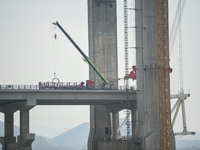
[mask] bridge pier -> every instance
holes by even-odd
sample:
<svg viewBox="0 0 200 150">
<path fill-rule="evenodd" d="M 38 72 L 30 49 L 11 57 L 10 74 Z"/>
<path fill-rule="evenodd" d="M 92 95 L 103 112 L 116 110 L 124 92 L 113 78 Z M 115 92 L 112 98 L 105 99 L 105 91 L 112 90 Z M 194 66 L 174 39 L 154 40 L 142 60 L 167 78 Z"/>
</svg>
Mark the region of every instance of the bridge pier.
<svg viewBox="0 0 200 150">
<path fill-rule="evenodd" d="M 117 131 L 119 125 L 119 121 L 118 112 L 123 109 L 125 109 L 127 105 L 125 102 L 130 102 L 132 108 L 137 103 L 136 99 L 137 91 L 133 91 L 111 90 L 65 90 L 54 90 L 56 91 L 48 90 L 0 90 L 0 112 L 7 113 L 5 118 L 8 125 L 6 125 L 10 131 L 8 134 L 11 135 L 13 134 L 13 115 L 18 109 L 20 112 L 20 135 L 17 139 L 17 144 L 15 139 L 14 142 L 14 149 L 21 150 L 31 150 L 31 145 L 34 139 L 34 134 L 29 134 L 29 115 L 30 111 L 34 106 L 39 105 L 92 105 L 90 108 L 92 113 L 91 118 L 91 123 L 90 138 L 88 143 L 88 147 L 92 150 L 97 150 L 96 147 L 104 147 L 104 145 L 109 145 L 113 147 L 113 150 L 120 150 L 114 145 L 118 145 L 116 141 L 118 140 Z M 5 145 L 3 136 L 0 140 L 3 146 Z M 108 150 L 107 149 L 102 150 Z"/>
<path fill-rule="evenodd" d="M 18 136 L 18 146 L 20 150 L 32 150 L 32 142 L 34 141 L 35 137 L 35 135 L 34 134 L 30 134 L 29 129 L 29 115 L 30 107 L 23 109 L 20 110 L 20 136 Z"/>
<path fill-rule="evenodd" d="M 4 137 L 2 137 L 0 138 L 0 142 L 2 145 L 2 150 L 32 150 L 31 145 L 34 140 L 35 136 L 34 134 L 30 134 L 29 131 L 29 112 L 31 108 L 33 108 L 36 103 L 37 102 L 31 103 L 34 101 L 28 101 L 24 102 L 24 101 L 14 103 L 6 104 L 0 107 L 0 112 L 4 113 Z M 16 137 L 14 137 L 14 113 L 18 110 L 20 110 L 20 134 L 17 138 L 17 142 L 16 140 Z"/>
<path fill-rule="evenodd" d="M 89 37 L 89 56 L 92 61 L 106 78 L 109 82 L 113 82 L 113 83 L 117 88 L 118 82 L 117 84 L 118 78 L 117 43 L 117 26 L 116 21 L 117 23 L 116 16 L 116 0 L 88 0 L 88 21 L 89 29 L 88 27 Z M 91 126 L 90 129 L 90 133 L 88 141 L 88 150 L 107 150 L 113 150 L 103 145 L 109 141 L 110 141 L 112 135 L 112 139 L 117 139 L 117 129 L 119 125 L 119 121 L 118 112 L 111 112 L 105 105 L 94 105 L 90 107 L 90 121 Z M 100 83 L 102 82 L 96 74 L 91 68 L 89 76 L 91 81 L 92 79 L 96 83 Z M 113 114 L 111 118 L 111 113 Z M 113 143 L 108 143 L 111 145 Z M 101 147 L 103 146 L 103 149 Z"/>
<path fill-rule="evenodd" d="M 7 112 L 3 113 L 5 114 L 4 121 L 4 138 L 1 138 L 2 150 L 15 150 L 17 145 L 16 142 L 16 137 L 14 137 L 14 112 L 12 111 Z"/>
<path fill-rule="evenodd" d="M 118 135 L 119 121 L 119 111 L 114 111 L 116 112 L 112 112 L 112 119 L 111 117 L 112 121 L 111 119 L 112 127 L 112 138 L 113 140 L 117 140 L 118 139 Z"/>
</svg>

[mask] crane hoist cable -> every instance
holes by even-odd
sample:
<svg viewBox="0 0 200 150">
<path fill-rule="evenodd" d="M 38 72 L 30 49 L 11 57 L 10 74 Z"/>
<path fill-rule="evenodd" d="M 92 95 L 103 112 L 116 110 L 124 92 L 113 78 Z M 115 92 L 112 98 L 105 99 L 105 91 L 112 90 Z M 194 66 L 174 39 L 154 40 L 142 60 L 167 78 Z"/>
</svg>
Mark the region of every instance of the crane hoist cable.
<svg viewBox="0 0 200 150">
<path fill-rule="evenodd" d="M 59 83 L 60 81 L 56 76 L 56 53 L 55 42 L 57 38 L 57 35 L 55 31 L 56 30 L 56 26 L 52 26 L 52 28 L 53 32 L 52 30 L 53 36 L 53 58 L 54 72 L 54 76 L 52 80 L 53 83 L 56 79 Z"/>
</svg>

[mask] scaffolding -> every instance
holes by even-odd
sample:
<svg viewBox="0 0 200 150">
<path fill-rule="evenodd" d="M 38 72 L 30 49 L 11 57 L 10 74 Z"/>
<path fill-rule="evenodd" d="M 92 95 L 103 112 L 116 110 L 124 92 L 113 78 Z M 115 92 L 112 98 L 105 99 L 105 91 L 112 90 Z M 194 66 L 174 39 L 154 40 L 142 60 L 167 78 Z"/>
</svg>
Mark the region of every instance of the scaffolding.
<svg viewBox="0 0 200 150">
<path fill-rule="evenodd" d="M 125 63 L 125 76 L 128 76 L 129 72 L 129 52 L 128 37 L 129 36 L 128 33 L 128 4 L 127 0 L 124 0 L 124 47 Z M 128 139 L 131 135 L 131 131 L 130 116 L 130 112 L 131 114 L 130 110 L 126 109 L 125 111 L 126 117 L 126 121 L 127 133 L 127 137 Z M 125 86 L 127 90 L 129 87 L 129 80 L 127 80 L 129 79 L 125 80 Z M 129 103 L 127 103 L 127 107 L 129 107 Z"/>
<path fill-rule="evenodd" d="M 159 105 L 159 115 L 160 135 L 160 149 L 163 150 L 170 150 L 171 148 L 170 135 L 170 107 L 169 86 L 169 58 L 168 37 L 168 0 L 158 0 L 156 1 L 157 15 L 157 55 L 158 75 L 158 85 Z"/>
</svg>

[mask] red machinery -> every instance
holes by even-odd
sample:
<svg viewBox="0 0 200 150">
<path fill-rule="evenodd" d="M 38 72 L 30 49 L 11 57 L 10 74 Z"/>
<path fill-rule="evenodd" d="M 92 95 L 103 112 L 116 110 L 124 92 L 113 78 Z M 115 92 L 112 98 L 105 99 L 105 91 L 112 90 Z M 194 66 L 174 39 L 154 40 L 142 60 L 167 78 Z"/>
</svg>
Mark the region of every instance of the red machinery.
<svg viewBox="0 0 200 150">
<path fill-rule="evenodd" d="M 132 67 L 133 70 L 129 73 L 131 74 L 129 74 L 123 78 L 126 79 L 131 79 L 136 80 L 136 66 L 135 65 L 133 66 Z M 173 71 L 173 70 L 170 66 L 169 71 L 171 74 Z"/>
<path fill-rule="evenodd" d="M 136 80 L 136 66 L 135 65 L 133 66 L 132 67 L 133 70 L 129 73 L 131 74 L 129 74 L 123 78 L 126 79 L 131 79 Z"/>
<path fill-rule="evenodd" d="M 39 82 L 39 89 L 56 89 L 63 90 L 61 89 L 66 90 L 79 90 L 84 89 L 82 90 L 87 89 L 95 89 L 95 85 L 94 81 L 90 80 L 86 80 L 86 86 L 84 85 L 85 83 L 83 82 Z"/>
</svg>

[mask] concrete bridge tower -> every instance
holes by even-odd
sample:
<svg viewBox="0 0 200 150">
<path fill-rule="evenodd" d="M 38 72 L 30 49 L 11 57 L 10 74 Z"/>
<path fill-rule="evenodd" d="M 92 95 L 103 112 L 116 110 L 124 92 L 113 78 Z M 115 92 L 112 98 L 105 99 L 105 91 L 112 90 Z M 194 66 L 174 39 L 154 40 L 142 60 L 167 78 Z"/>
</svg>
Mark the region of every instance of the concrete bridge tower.
<svg viewBox="0 0 200 150">
<path fill-rule="evenodd" d="M 160 140 L 159 108 L 158 86 L 157 37 L 157 2 L 165 3 L 167 8 L 168 0 L 135 0 L 136 44 L 136 48 L 137 82 L 137 104 L 131 104 L 130 109 L 132 113 L 132 139 L 126 141 L 126 143 L 117 137 L 116 130 L 119 126 L 118 111 L 124 108 L 128 108 L 121 105 L 116 107 L 115 111 L 112 111 L 112 107 L 102 106 L 90 106 L 90 117 L 91 122 L 90 133 L 88 143 L 88 150 L 155 150 L 159 150 L 161 141 Z M 88 13 L 89 35 L 89 56 L 95 64 L 109 80 L 117 80 L 117 38 L 116 5 L 116 0 L 88 0 Z M 171 136 L 170 134 L 171 145 L 171 149 L 175 149 L 175 139 L 171 128 L 170 126 Z M 98 82 L 97 76 L 90 70 L 90 79 Z M 111 112 L 112 118 L 110 115 Z M 169 60 L 168 56 L 167 60 Z M 168 11 L 167 16 L 168 18 Z"/>
<path fill-rule="evenodd" d="M 109 82 L 113 82 L 114 85 L 117 86 L 118 71 L 117 56 L 117 21 L 116 0 L 88 0 L 88 20 L 89 30 L 88 28 L 89 34 L 89 57 L 103 74 Z M 109 141 L 111 138 L 116 139 L 117 137 L 117 129 L 119 125 L 119 120 L 118 111 L 111 112 L 105 105 L 94 105 L 90 107 L 90 125 L 91 123 L 88 145 L 89 150 L 98 150 L 102 149 L 107 150 L 107 149 L 112 150 L 107 147 L 104 141 Z M 101 83 L 97 75 L 90 68 L 90 79 L 95 81 L 95 83 Z M 110 147 L 111 145 L 113 144 L 109 143 Z"/>
</svg>

